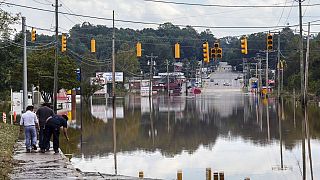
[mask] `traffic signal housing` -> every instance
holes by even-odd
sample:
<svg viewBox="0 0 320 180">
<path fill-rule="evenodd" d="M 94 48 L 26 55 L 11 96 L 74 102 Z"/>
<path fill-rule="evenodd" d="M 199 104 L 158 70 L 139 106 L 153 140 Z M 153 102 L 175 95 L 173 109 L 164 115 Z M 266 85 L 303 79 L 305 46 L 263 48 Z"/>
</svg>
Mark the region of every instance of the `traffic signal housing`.
<svg viewBox="0 0 320 180">
<path fill-rule="evenodd" d="M 211 50 L 210 54 L 212 59 L 215 59 L 216 58 L 217 50 L 216 48 L 212 48 L 209 50 Z"/>
<path fill-rule="evenodd" d="M 36 29 L 32 27 L 31 34 L 31 40 L 32 42 L 36 41 Z"/>
<path fill-rule="evenodd" d="M 204 62 L 209 63 L 209 57 L 210 59 L 209 54 L 209 44 L 210 43 L 207 42 L 203 43 L 203 58 Z"/>
<path fill-rule="evenodd" d="M 214 48 L 217 49 L 219 48 L 219 43 L 214 43 Z"/>
<path fill-rule="evenodd" d="M 62 35 L 61 44 L 61 52 L 65 52 L 67 49 L 67 38 L 66 34 L 63 33 Z"/>
<path fill-rule="evenodd" d="M 142 55 L 142 46 L 140 42 L 139 41 L 136 45 L 136 55 L 139 59 Z"/>
<path fill-rule="evenodd" d="M 175 45 L 175 59 L 180 59 L 180 45 L 181 44 L 177 43 Z"/>
<path fill-rule="evenodd" d="M 241 40 L 241 53 L 244 54 L 248 54 L 247 41 L 247 37 L 243 37 Z"/>
<path fill-rule="evenodd" d="M 273 35 L 272 34 L 268 34 L 267 37 L 267 50 L 269 51 L 273 50 Z"/>
<path fill-rule="evenodd" d="M 217 48 L 216 51 L 216 58 L 217 58 L 221 59 L 222 57 L 222 48 Z"/>
<path fill-rule="evenodd" d="M 91 52 L 94 53 L 96 52 L 96 42 L 94 38 L 92 38 L 91 41 Z"/>
</svg>

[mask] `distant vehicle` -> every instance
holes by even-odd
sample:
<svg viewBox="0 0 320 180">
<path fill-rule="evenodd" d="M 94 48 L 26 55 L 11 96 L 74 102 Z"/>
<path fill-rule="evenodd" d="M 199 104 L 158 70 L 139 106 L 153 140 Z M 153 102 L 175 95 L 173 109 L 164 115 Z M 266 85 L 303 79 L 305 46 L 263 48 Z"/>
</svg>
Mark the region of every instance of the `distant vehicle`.
<svg viewBox="0 0 320 180">
<path fill-rule="evenodd" d="M 210 79 L 210 82 L 214 82 L 214 79 Z"/>
<path fill-rule="evenodd" d="M 224 86 L 231 86 L 231 84 L 227 82 L 223 83 Z"/>
<path fill-rule="evenodd" d="M 213 84 L 216 85 L 218 85 L 218 83 Z"/>
</svg>

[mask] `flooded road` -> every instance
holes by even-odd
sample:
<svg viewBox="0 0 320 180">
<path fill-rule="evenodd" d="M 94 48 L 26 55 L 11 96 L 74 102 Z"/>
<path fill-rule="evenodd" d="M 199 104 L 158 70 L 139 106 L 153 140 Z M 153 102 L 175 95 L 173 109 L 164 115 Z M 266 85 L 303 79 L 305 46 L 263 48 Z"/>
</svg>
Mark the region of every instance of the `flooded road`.
<svg viewBox="0 0 320 180">
<path fill-rule="evenodd" d="M 143 171 L 146 177 L 168 179 L 175 179 L 177 170 L 183 170 L 183 179 L 205 179 L 206 168 L 210 167 L 213 172 L 225 172 L 225 179 L 243 179 L 247 177 L 254 179 L 312 179 L 320 179 L 320 108 L 315 106 L 308 106 L 308 121 L 304 120 L 304 112 L 298 105 L 294 106 L 293 99 L 282 99 L 279 103 L 274 99 L 261 99 L 251 94 L 230 93 L 214 93 L 192 97 L 180 96 L 182 97 L 155 96 L 150 102 L 148 97 L 141 97 L 132 95 L 116 99 L 116 121 L 112 120 L 113 110 L 111 104 L 104 99 L 93 100 L 91 106 L 84 107 L 82 113 L 83 127 L 81 136 L 79 106 L 77 106 L 77 122 L 68 130 L 70 139 L 68 144 L 62 139 L 62 151 L 66 154 L 73 154 L 71 161 L 75 167 L 83 171 L 128 175 L 137 177 L 139 171 Z"/>
</svg>

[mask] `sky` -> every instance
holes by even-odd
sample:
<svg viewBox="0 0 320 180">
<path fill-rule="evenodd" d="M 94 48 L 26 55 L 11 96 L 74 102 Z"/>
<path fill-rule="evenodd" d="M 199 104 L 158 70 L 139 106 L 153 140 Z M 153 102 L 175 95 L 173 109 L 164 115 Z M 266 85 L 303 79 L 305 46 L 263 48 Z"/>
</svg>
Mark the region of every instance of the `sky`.
<svg viewBox="0 0 320 180">
<path fill-rule="evenodd" d="M 246 7 L 244 8 L 210 7 L 170 4 L 166 3 L 150 2 L 143 0 L 59 0 L 60 7 L 59 11 L 92 16 L 108 18 L 112 19 L 112 11 L 115 10 L 115 19 L 148 22 L 162 23 L 169 22 L 180 25 L 203 26 L 207 27 L 194 28 L 199 32 L 209 29 L 215 36 L 219 38 L 227 36 L 239 36 L 259 32 L 266 32 L 274 29 L 269 26 L 278 26 L 294 25 L 299 23 L 299 11 L 298 7 L 259 8 Z M 9 6 L 1 4 L 1 8 L 12 13 L 21 13 L 21 15 L 26 17 L 27 25 L 37 27 L 54 30 L 55 24 L 54 13 L 35 10 L 9 5 Z M 214 4 L 225 5 L 288 5 L 286 6 L 298 5 L 297 1 L 287 0 L 193 0 L 165 0 L 163 1 L 195 3 L 210 5 Z M 112 28 L 112 21 L 70 16 L 59 14 L 59 32 L 67 32 L 76 24 L 81 24 L 84 22 L 89 22 L 94 25 L 105 25 Z M 4 2 L 52 10 L 54 10 L 53 4 L 56 0 L 7 0 Z M 320 11 L 320 4 L 319 5 L 304 7 L 302 8 L 303 20 L 303 24 L 311 21 L 320 20 L 320 14 L 316 13 Z M 115 27 L 120 28 L 130 28 L 134 29 L 153 28 L 157 28 L 159 25 L 148 25 L 132 23 L 115 22 Z M 214 28 L 212 27 L 224 27 L 255 26 L 253 27 L 262 26 L 267 28 L 252 29 L 236 28 L 229 29 Z M 314 34 L 320 31 L 320 26 L 315 23 L 311 26 L 311 30 Z M 303 5 L 320 3 L 318 0 L 304 0 Z M 37 29 L 37 33 L 52 34 L 52 32 L 44 31 Z M 297 34 L 299 28 L 293 27 Z M 303 26 L 304 30 L 307 31 L 307 26 Z M 20 24 L 16 29 L 21 30 Z"/>
</svg>

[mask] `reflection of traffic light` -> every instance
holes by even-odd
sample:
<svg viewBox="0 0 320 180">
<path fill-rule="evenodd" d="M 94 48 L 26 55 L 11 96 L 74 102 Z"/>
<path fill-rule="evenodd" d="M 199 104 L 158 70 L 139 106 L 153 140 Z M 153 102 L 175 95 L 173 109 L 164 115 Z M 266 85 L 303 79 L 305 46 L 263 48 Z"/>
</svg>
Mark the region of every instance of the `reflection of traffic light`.
<svg viewBox="0 0 320 180">
<path fill-rule="evenodd" d="M 222 48 L 218 48 L 216 51 L 216 57 L 221 59 L 222 57 Z"/>
<path fill-rule="evenodd" d="M 245 37 L 244 36 L 241 40 L 241 53 L 244 54 L 248 54 L 247 45 L 247 38 Z"/>
<path fill-rule="evenodd" d="M 67 39 L 66 34 L 62 34 L 62 38 L 61 41 L 62 39 L 61 44 L 62 42 L 61 46 L 62 44 L 61 51 L 64 52 L 65 52 L 67 48 Z"/>
<path fill-rule="evenodd" d="M 175 59 L 180 59 L 180 45 L 181 44 L 177 43 L 175 45 Z"/>
<path fill-rule="evenodd" d="M 31 36 L 31 41 L 36 41 L 36 29 L 32 27 Z"/>
<path fill-rule="evenodd" d="M 141 57 L 142 53 L 142 47 L 140 46 L 142 46 L 140 42 L 139 41 L 136 45 L 136 55 L 137 57 Z"/>
<path fill-rule="evenodd" d="M 203 43 L 203 58 L 204 62 L 210 63 L 209 62 L 209 46 L 208 42 L 204 42 L 206 43 Z"/>
<path fill-rule="evenodd" d="M 95 47 L 96 43 L 96 42 L 94 38 L 92 38 L 91 41 L 91 52 L 94 53 L 96 52 L 96 45 Z"/>
<path fill-rule="evenodd" d="M 270 52 L 273 48 L 273 38 L 272 34 L 268 34 L 267 37 L 267 50 L 270 50 Z"/>
<path fill-rule="evenodd" d="M 217 50 L 218 49 L 214 48 L 209 49 L 211 50 L 210 54 L 212 59 L 214 60 L 216 57 Z"/>
</svg>

